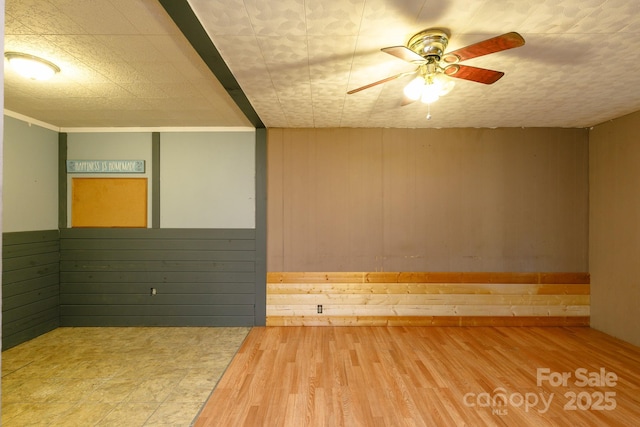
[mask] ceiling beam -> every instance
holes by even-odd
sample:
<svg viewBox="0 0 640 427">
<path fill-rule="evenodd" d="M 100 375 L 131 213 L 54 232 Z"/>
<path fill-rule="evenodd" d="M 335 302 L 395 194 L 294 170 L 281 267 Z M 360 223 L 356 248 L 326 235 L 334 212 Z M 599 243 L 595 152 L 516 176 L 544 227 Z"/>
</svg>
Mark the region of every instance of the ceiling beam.
<svg viewBox="0 0 640 427">
<path fill-rule="evenodd" d="M 228 67 L 222 58 L 220 54 L 191 8 L 187 0 L 159 0 L 160 3 L 208 67 L 253 126 L 257 128 L 265 128 L 265 126 L 256 112 Z"/>
</svg>

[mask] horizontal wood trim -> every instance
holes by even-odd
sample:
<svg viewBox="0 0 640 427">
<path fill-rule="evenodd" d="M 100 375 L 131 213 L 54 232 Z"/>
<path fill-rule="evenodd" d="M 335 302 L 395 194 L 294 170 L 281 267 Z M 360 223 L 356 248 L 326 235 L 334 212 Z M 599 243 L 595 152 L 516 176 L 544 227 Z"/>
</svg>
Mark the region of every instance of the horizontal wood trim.
<svg viewBox="0 0 640 427">
<path fill-rule="evenodd" d="M 18 282 L 22 282 L 52 275 L 56 277 L 59 273 L 59 263 L 51 264 L 44 263 L 32 265 L 28 268 L 6 271 L 3 272 L 3 284 L 9 284 Z"/>
<path fill-rule="evenodd" d="M 3 326 L 3 335 L 5 331 L 8 337 L 7 341 L 3 336 L 3 348 L 6 349 L 10 348 L 39 336 L 55 329 L 60 326 L 60 320 L 58 315 L 59 310 L 57 308 L 38 313 L 25 318 L 18 322 L 9 322 Z"/>
<path fill-rule="evenodd" d="M 283 306 L 312 305 L 322 304 L 327 305 L 338 303 L 342 305 L 365 305 L 369 307 L 396 305 L 402 306 L 407 305 L 458 305 L 462 306 L 473 305 L 499 305 L 520 306 L 524 305 L 539 306 L 587 305 L 591 302 L 589 295 L 501 295 L 461 294 L 342 294 L 337 297 L 331 294 L 307 294 L 303 295 L 297 294 L 289 295 L 285 294 L 267 295 L 267 304 L 274 306 L 279 305 Z"/>
<path fill-rule="evenodd" d="M 323 307 L 323 313 L 327 316 L 359 316 L 363 315 L 376 316 L 511 316 L 586 316 L 590 314 L 588 305 L 539 306 L 523 305 L 518 306 L 510 305 L 463 305 L 447 304 L 433 305 L 429 304 L 421 305 L 391 305 L 381 306 L 339 304 Z M 317 305 L 298 305 L 292 306 L 268 305 L 268 314 L 276 316 L 308 316 L 317 313 Z"/>
<path fill-rule="evenodd" d="M 47 288 L 51 286 L 59 286 L 59 274 L 52 274 L 49 275 L 16 282 L 3 284 L 2 291 L 3 304 L 7 304 L 7 299 L 23 294 L 33 292 L 37 292 L 41 289 Z"/>
<path fill-rule="evenodd" d="M 58 283 L 55 283 L 50 286 L 35 289 L 12 296 L 3 297 L 3 322 L 9 320 L 12 310 L 27 307 L 31 304 L 40 303 L 44 301 L 48 301 L 53 300 L 52 307 L 58 307 L 59 293 L 60 289 Z"/>
<path fill-rule="evenodd" d="M 291 317 L 285 316 L 267 316 L 267 326 L 440 326 L 444 327 L 459 326 L 569 326 L 589 327 L 589 316 L 566 317 L 562 316 L 558 317 L 541 316 L 523 317 L 479 316 L 355 316 L 330 316 L 326 317 L 320 316 Z"/>
<path fill-rule="evenodd" d="M 9 258 L 3 261 L 3 270 L 6 272 L 10 272 L 16 270 L 23 270 L 31 267 L 45 265 L 54 265 L 57 272 L 59 260 L 59 255 L 56 247 L 54 251 L 49 251 L 45 253 Z M 40 275 L 43 273 L 35 272 L 34 276 Z M 55 247 L 51 247 L 52 250 Z"/>
<path fill-rule="evenodd" d="M 20 306 L 7 309 L 3 309 L 3 315 L 2 320 L 3 324 L 3 328 L 7 328 L 13 323 L 25 325 L 25 327 L 28 327 L 31 318 L 40 319 L 42 315 L 50 320 L 56 320 L 59 307 L 59 299 L 57 294 L 51 296 L 51 292 L 47 292 L 47 295 L 43 297 L 39 297 L 35 300 L 31 300 L 28 304 L 24 304 Z"/>
<path fill-rule="evenodd" d="M 590 283 L 589 273 L 576 272 L 542 273 L 486 272 L 268 272 L 267 277 L 267 283 L 502 283 L 525 284 L 560 284 L 564 283 L 579 284 L 586 284 Z"/>
<path fill-rule="evenodd" d="M 590 284 L 523 284 L 499 283 L 483 284 L 475 283 L 469 284 L 459 283 L 339 283 L 268 283 L 268 290 L 270 295 L 281 294 L 413 294 L 496 294 L 505 295 L 509 294 L 518 295 L 590 295 Z"/>
<path fill-rule="evenodd" d="M 60 245 L 58 240 L 53 241 L 26 243 L 22 243 L 10 246 L 8 242 L 3 242 L 3 260 L 10 261 L 16 258 L 31 255 L 43 254 L 58 253 Z M 4 265 L 2 269 L 5 269 Z"/>
<path fill-rule="evenodd" d="M 59 311 L 57 307 L 46 308 L 46 305 L 43 310 L 32 311 L 13 320 L 3 318 L 3 332 L 7 332 L 8 337 L 12 337 L 15 335 L 25 335 L 30 337 L 30 340 L 38 335 L 31 335 L 29 331 L 36 330 L 40 330 L 43 325 L 55 325 L 49 330 L 54 329 L 58 326 L 59 318 Z"/>
<path fill-rule="evenodd" d="M 53 244 L 57 246 L 59 237 L 59 230 L 40 230 L 37 231 L 11 232 L 3 234 L 3 243 L 8 254 L 13 248 L 11 247 L 20 247 L 18 246 L 28 244 L 31 248 L 36 247 L 40 244 Z"/>
<path fill-rule="evenodd" d="M 563 325 L 584 326 L 589 324 L 590 307 L 589 273 L 526 273 L 408 272 L 272 272 L 267 275 L 267 325 L 442 325 L 550 325 L 559 326 Z M 322 305 L 322 314 L 318 313 L 318 305 Z"/>
</svg>

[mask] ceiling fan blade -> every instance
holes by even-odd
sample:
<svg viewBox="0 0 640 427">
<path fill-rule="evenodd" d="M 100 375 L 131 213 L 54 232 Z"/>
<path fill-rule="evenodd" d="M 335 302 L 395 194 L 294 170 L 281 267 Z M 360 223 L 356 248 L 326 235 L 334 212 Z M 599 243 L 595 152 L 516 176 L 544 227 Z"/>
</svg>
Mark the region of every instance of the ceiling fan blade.
<svg viewBox="0 0 640 427">
<path fill-rule="evenodd" d="M 372 87 L 391 81 L 404 76 L 406 75 L 415 74 L 415 70 L 410 72 L 406 72 L 397 74 L 386 78 L 366 85 L 349 91 L 348 90 L 347 94 L 353 94 Z"/>
<path fill-rule="evenodd" d="M 421 56 L 404 46 L 395 46 L 391 47 L 382 48 L 381 51 L 389 54 L 408 62 L 416 63 L 421 62 L 425 62 L 425 59 Z"/>
<path fill-rule="evenodd" d="M 446 53 L 443 57 L 444 63 L 452 64 L 473 58 L 489 54 L 522 46 L 525 44 L 524 38 L 519 34 L 515 32 L 511 32 L 488 39 L 459 49 L 451 52 Z"/>
<path fill-rule="evenodd" d="M 481 68 L 463 65 L 454 64 L 445 68 L 444 72 L 449 76 L 485 84 L 493 84 L 503 76 L 504 72 L 497 71 Z"/>
</svg>

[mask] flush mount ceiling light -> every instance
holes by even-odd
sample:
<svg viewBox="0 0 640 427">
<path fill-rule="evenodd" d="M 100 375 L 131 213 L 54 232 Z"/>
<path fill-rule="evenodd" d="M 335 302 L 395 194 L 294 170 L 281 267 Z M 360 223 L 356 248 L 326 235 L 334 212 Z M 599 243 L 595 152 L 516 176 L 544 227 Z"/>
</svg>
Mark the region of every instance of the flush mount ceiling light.
<svg viewBox="0 0 640 427">
<path fill-rule="evenodd" d="M 60 72 L 60 68 L 51 62 L 41 58 L 28 54 L 16 52 L 6 52 L 5 55 L 11 67 L 19 74 L 24 77 L 34 80 L 47 80 L 53 77 L 56 73 Z"/>
</svg>

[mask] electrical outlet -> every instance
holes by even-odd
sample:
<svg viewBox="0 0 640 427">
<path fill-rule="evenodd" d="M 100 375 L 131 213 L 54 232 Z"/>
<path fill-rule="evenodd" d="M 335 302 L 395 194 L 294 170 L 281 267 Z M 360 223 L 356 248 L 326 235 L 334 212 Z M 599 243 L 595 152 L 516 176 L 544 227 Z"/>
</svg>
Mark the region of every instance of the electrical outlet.
<svg viewBox="0 0 640 427">
<path fill-rule="evenodd" d="M 323 314 L 323 306 L 321 305 L 317 305 L 317 313 L 321 314 L 322 312 Z"/>
</svg>

